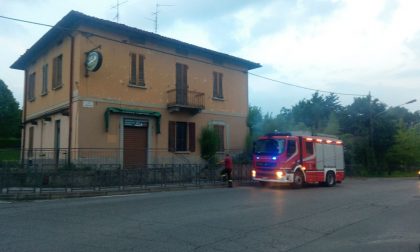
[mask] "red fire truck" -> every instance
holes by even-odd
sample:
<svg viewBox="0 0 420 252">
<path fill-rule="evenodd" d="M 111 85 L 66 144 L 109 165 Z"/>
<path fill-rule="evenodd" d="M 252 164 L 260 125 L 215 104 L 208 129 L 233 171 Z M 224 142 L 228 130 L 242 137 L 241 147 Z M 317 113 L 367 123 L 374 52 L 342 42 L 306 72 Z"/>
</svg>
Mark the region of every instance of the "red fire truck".
<svg viewBox="0 0 420 252">
<path fill-rule="evenodd" d="M 254 143 L 252 176 L 254 180 L 259 181 L 263 184 L 269 182 L 292 184 L 296 188 L 300 188 L 305 183 L 321 183 L 330 187 L 342 182 L 345 176 L 344 171 L 343 142 L 334 136 L 328 136 L 312 135 L 308 133 L 290 132 L 282 133 L 274 132 L 261 137 Z"/>
</svg>

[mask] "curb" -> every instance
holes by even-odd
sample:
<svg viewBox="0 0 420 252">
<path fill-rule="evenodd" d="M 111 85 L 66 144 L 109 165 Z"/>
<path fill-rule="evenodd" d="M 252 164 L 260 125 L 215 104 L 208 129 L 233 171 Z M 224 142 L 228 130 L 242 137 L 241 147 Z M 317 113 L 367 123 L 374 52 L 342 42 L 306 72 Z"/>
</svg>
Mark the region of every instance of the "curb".
<svg viewBox="0 0 420 252">
<path fill-rule="evenodd" d="M 181 191 L 199 189 L 223 188 L 227 188 L 227 185 L 223 184 L 212 184 L 208 185 L 193 185 L 158 187 L 136 188 L 132 188 L 113 190 L 109 188 L 105 188 L 97 190 L 73 191 L 68 192 L 64 191 L 54 192 L 47 192 L 39 190 L 39 188 L 35 188 L 34 192 L 21 191 L 11 192 L 6 193 L 0 192 L 0 201 L 21 201 L 44 200 L 60 199 L 69 198 L 96 197 L 101 196 L 127 195 L 132 194 L 136 194 L 156 192 L 175 191 Z M 238 183 L 234 183 L 234 187 L 239 186 L 247 185 L 247 183 Z"/>
</svg>

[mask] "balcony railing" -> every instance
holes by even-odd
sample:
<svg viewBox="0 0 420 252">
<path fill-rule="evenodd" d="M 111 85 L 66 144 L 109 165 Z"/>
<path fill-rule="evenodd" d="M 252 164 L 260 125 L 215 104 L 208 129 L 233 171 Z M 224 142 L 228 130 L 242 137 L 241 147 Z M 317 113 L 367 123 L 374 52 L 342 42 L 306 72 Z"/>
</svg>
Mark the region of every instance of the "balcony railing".
<svg viewBox="0 0 420 252">
<path fill-rule="evenodd" d="M 168 102 L 167 106 L 170 112 L 186 111 L 195 114 L 201 111 L 204 107 L 204 93 L 200 92 L 193 91 L 189 91 L 185 89 L 173 89 L 168 91 L 167 90 L 168 98 Z"/>
</svg>

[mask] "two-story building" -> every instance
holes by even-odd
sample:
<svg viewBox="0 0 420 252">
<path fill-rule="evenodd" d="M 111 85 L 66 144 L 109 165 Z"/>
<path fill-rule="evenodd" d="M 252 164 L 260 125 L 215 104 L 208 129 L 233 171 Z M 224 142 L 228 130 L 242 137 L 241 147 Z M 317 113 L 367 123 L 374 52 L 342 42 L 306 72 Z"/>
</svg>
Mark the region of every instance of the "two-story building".
<svg viewBox="0 0 420 252">
<path fill-rule="evenodd" d="M 259 64 L 117 23 L 96 18 L 72 10 L 42 37 L 10 67 L 25 71 L 22 146 L 24 160 L 38 160 L 61 162 L 98 162 L 119 164 L 123 167 L 160 163 L 199 162 L 200 158 L 199 138 L 202 129 L 209 125 L 217 130 L 220 141 L 219 152 L 243 150 L 247 131 L 246 120 L 248 109 L 248 70 L 260 67 Z"/>
</svg>

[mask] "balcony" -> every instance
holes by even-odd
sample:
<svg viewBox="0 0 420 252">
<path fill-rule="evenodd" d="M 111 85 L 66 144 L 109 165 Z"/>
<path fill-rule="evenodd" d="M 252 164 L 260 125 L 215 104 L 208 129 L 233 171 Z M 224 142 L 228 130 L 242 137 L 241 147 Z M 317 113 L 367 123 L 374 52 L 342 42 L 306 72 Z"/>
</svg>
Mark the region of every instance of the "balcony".
<svg viewBox="0 0 420 252">
<path fill-rule="evenodd" d="M 190 113 L 194 115 L 200 112 L 204 107 L 204 93 L 193 91 L 189 91 L 186 89 L 173 89 L 168 91 L 167 90 L 168 98 L 168 102 L 167 107 L 170 112 L 186 112 Z"/>
</svg>

